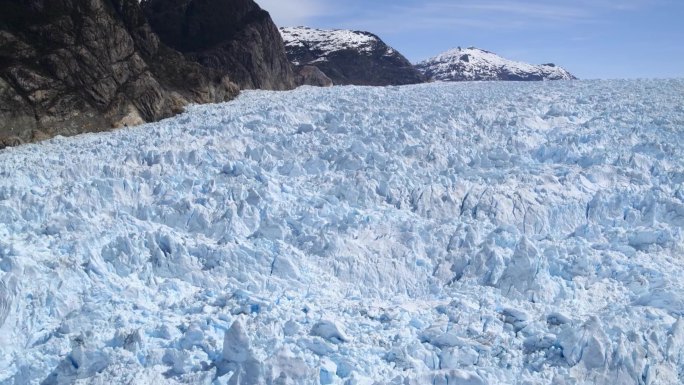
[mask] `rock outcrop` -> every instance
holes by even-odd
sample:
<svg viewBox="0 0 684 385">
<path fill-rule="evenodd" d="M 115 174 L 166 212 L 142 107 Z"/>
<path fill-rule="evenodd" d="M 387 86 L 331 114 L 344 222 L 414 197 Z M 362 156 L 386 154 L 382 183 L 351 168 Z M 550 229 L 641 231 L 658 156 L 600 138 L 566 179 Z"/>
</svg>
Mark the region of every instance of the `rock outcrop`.
<svg viewBox="0 0 684 385">
<path fill-rule="evenodd" d="M 71 135 L 158 120 L 179 113 L 186 104 L 227 101 L 235 97 L 241 88 L 284 89 L 294 87 L 294 75 L 285 54 L 280 34 L 267 13 L 251 0 L 170 0 L 166 1 L 110 0 L 5 0 L 0 3 L 0 148 L 56 135 Z M 168 5 L 167 12 L 156 14 L 151 12 L 162 3 Z M 183 8 L 183 18 L 168 16 Z"/>
<path fill-rule="evenodd" d="M 330 87 L 334 85 L 333 81 L 324 73 L 317 67 L 313 66 L 300 66 L 295 69 L 295 82 L 298 86 L 305 85 L 321 87 Z"/>
<path fill-rule="evenodd" d="M 141 4 L 152 28 L 159 36 L 162 42 L 186 55 L 204 66 L 227 72 L 230 76 L 231 80 L 244 89 L 261 89 L 282 90 L 294 88 L 294 76 L 285 52 L 282 39 L 268 12 L 262 9 L 252 0 L 146 0 Z"/>
<path fill-rule="evenodd" d="M 136 0 L 5 0 L 0 7 L 0 119 L 0 134 L 6 144 L 35 140 L 42 136 L 69 135 L 158 120 L 181 111 L 185 104 L 228 100 L 236 96 L 239 90 L 223 72 L 201 66 L 161 43 L 149 27 Z"/>
<path fill-rule="evenodd" d="M 492 80 L 521 81 L 566 80 L 576 79 L 573 75 L 564 69 L 553 64 L 535 65 L 509 60 L 488 51 L 472 47 L 464 49 L 459 48 L 444 52 L 437 56 L 417 64 L 417 68 L 429 79 L 441 81 L 488 81 Z"/>
<path fill-rule="evenodd" d="M 285 44 L 288 58 L 297 66 L 315 66 L 331 79 L 335 85 L 371 85 L 375 86 L 398 85 L 422 83 L 425 79 L 403 55 L 387 45 L 377 36 L 368 32 L 344 30 L 321 30 L 304 27 L 280 28 Z"/>
</svg>

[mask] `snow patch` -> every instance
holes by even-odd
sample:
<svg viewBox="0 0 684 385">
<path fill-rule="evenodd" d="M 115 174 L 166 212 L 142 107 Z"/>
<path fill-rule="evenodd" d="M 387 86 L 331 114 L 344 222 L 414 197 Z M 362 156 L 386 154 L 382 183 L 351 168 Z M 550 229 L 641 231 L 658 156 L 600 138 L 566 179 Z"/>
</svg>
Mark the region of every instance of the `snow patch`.
<svg viewBox="0 0 684 385">
<path fill-rule="evenodd" d="M 375 35 L 367 32 L 337 29 L 333 30 L 325 30 L 306 27 L 284 27 L 279 29 L 287 50 L 299 48 L 304 48 L 316 53 L 318 57 L 316 61 L 325 61 L 327 56 L 331 53 L 344 50 L 355 50 L 362 53 L 370 53 L 380 41 Z M 394 51 L 390 48 L 388 48 L 388 55 Z"/>
</svg>

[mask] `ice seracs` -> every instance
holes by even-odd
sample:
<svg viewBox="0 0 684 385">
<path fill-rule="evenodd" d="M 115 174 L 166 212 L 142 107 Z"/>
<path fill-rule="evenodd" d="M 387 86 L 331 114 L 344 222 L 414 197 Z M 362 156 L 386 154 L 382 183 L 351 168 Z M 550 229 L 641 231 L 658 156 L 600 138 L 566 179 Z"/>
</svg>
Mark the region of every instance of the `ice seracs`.
<svg viewBox="0 0 684 385">
<path fill-rule="evenodd" d="M 568 80 L 576 78 L 564 69 L 553 64 L 534 65 L 507 59 L 488 51 L 473 47 L 460 48 L 450 50 L 417 64 L 416 67 L 429 79 L 441 81 L 483 81 L 502 80 L 525 81 L 560 80 Z"/>
<path fill-rule="evenodd" d="M 238 363 L 244 363 L 251 355 L 249 338 L 246 333 L 240 319 L 235 321 L 225 334 L 223 345 L 223 359 L 229 362 Z"/>
<path fill-rule="evenodd" d="M 590 81 L 511 84 L 500 82 L 435 83 L 404 87 L 361 87 L 303 88 L 290 92 L 248 91 L 229 104 L 194 106 L 175 119 L 119 131 L 65 138 L 0 151 L 0 384 L 91 385 L 101 384 L 302 385 L 392 384 L 669 385 L 684 381 L 684 192 L 683 80 L 652 81 Z"/>
<path fill-rule="evenodd" d="M 311 335 L 319 336 L 331 342 L 339 344 L 340 343 L 348 342 L 349 337 L 347 337 L 343 327 L 337 322 L 330 320 L 325 319 L 318 322 L 313 326 L 311 331 Z"/>
<path fill-rule="evenodd" d="M 250 345 L 250 340 L 245 330 L 242 319 L 238 318 L 233 323 L 224 336 L 222 362 L 218 363 L 219 370 L 224 373 L 228 372 L 229 378 L 228 385 L 257 385 L 263 383 L 263 367 L 252 351 Z"/>
</svg>

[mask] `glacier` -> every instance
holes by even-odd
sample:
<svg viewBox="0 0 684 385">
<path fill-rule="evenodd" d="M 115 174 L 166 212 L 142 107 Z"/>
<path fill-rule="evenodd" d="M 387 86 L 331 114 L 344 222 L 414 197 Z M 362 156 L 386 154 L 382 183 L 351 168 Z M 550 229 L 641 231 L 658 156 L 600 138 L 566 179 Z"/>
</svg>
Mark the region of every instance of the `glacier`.
<svg viewBox="0 0 684 385">
<path fill-rule="evenodd" d="M 343 384 L 347 385 L 498 384 L 675 384 L 684 383 L 684 97 L 684 79 L 529 83 L 439 83 L 383 88 L 366 87 L 302 88 L 286 92 L 250 91 L 226 104 L 193 106 L 177 118 L 117 131 L 52 140 L 0 151 L 0 384 Z"/>
</svg>

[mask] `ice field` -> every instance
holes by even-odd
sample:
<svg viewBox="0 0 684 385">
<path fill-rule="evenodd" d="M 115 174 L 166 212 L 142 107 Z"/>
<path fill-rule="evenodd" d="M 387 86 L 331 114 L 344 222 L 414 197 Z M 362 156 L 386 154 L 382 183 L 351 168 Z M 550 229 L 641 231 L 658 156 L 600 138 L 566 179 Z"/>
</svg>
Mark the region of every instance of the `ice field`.
<svg viewBox="0 0 684 385">
<path fill-rule="evenodd" d="M 0 384 L 209 384 L 483 385 L 684 384 L 684 80 L 656 81 L 583 81 L 543 83 L 441 83 L 389 88 L 335 87 L 328 89 L 302 88 L 289 92 L 250 91 L 227 104 L 196 106 L 174 119 L 114 132 L 59 139 L 0 151 Z"/>
</svg>

